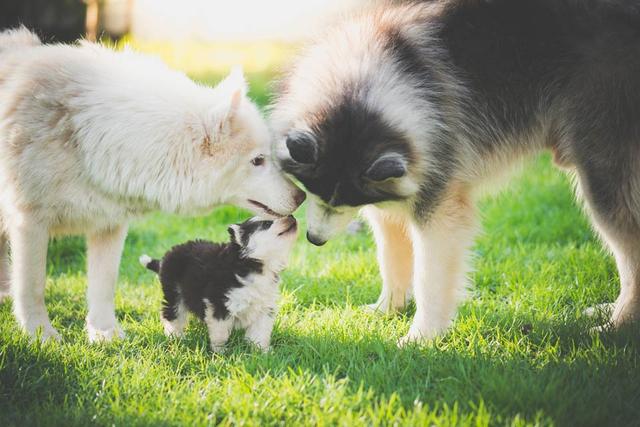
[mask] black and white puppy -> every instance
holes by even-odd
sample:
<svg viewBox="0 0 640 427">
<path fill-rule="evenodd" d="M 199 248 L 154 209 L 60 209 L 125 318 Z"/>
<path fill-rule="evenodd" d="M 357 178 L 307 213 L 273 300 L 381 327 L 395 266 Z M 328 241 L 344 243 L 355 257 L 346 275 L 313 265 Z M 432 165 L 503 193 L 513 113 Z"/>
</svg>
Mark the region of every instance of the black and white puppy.
<svg viewBox="0 0 640 427">
<path fill-rule="evenodd" d="M 268 350 L 279 298 L 279 273 L 285 268 L 297 234 L 297 223 L 292 215 L 274 221 L 252 218 L 240 224 L 231 225 L 228 229 L 231 240 L 227 243 L 215 243 L 202 240 L 190 241 L 173 247 L 161 260 L 153 259 L 146 255 L 140 257 L 141 264 L 159 275 L 164 295 L 164 302 L 161 315 L 165 333 L 169 336 L 180 336 L 186 326 L 189 312 L 193 313 L 207 324 L 212 351 L 221 351 L 234 328 L 246 329 L 246 338 L 264 351 Z"/>
</svg>

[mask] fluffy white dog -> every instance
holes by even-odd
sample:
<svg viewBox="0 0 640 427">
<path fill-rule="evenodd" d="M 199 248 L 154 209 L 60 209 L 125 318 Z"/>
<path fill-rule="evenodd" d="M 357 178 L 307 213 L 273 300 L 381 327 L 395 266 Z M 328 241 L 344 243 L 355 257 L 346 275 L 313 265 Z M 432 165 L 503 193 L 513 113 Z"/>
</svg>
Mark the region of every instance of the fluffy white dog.
<svg viewBox="0 0 640 427">
<path fill-rule="evenodd" d="M 42 339 L 60 337 L 50 322 L 44 301 L 47 244 L 50 236 L 86 233 L 88 248 L 88 305 L 87 328 L 90 341 L 107 340 L 123 335 L 114 312 L 114 290 L 129 218 L 154 210 L 187 214 L 204 212 L 217 205 L 234 204 L 271 217 L 284 216 L 296 209 L 304 199 L 304 194 L 280 173 L 270 158 L 270 135 L 259 110 L 246 96 L 246 83 L 241 72 L 234 72 L 215 88 L 198 85 L 181 73 L 169 69 L 159 60 L 131 52 L 118 53 L 98 45 L 82 42 L 77 45 L 42 45 L 37 36 L 23 28 L 0 34 L 0 299 L 11 291 L 16 318 L 24 330 L 33 336 L 40 330 Z M 8 246 L 12 253 L 12 267 L 9 275 Z"/>
</svg>

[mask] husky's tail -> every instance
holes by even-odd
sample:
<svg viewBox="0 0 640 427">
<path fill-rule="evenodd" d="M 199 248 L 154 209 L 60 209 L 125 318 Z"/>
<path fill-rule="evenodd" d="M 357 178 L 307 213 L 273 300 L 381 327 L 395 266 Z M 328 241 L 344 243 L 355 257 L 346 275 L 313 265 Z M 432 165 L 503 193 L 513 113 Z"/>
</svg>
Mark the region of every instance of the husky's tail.
<svg viewBox="0 0 640 427">
<path fill-rule="evenodd" d="M 160 269 L 160 260 L 156 259 L 152 259 L 152 258 L 145 254 L 140 257 L 138 261 L 142 264 L 141 265 L 148 269 L 157 273 L 159 273 Z"/>
<path fill-rule="evenodd" d="M 20 27 L 0 32 L 0 54 L 1 54 L 10 50 L 19 49 L 41 45 L 42 43 L 37 35 L 23 26 Z"/>
</svg>

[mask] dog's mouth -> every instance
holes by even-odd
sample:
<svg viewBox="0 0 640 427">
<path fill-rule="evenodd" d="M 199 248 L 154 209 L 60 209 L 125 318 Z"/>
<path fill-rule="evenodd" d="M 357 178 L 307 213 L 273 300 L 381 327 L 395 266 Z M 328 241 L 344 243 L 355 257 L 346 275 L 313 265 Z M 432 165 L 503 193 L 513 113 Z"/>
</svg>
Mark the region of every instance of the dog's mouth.
<svg viewBox="0 0 640 427">
<path fill-rule="evenodd" d="M 297 223 L 295 219 L 294 218 L 290 216 L 289 218 L 291 218 L 289 226 L 283 231 L 278 234 L 278 236 L 282 236 L 287 234 L 291 232 L 295 232 L 297 229 Z"/>
<path fill-rule="evenodd" d="M 261 203 L 254 200 L 249 199 L 248 202 L 254 206 L 260 209 L 269 215 L 280 218 L 285 216 L 274 211 L 267 206 Z"/>
</svg>

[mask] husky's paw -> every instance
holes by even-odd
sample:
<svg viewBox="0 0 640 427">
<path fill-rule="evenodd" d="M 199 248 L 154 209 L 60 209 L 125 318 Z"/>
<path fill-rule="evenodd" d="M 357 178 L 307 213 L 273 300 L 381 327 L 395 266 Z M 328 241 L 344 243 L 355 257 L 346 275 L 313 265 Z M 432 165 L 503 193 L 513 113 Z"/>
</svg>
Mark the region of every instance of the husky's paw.
<svg viewBox="0 0 640 427">
<path fill-rule="evenodd" d="M 448 328 L 451 322 L 448 321 L 432 322 L 416 325 L 415 320 L 409 329 L 408 333 L 398 341 L 398 346 L 402 347 L 410 345 L 422 345 L 431 341 L 445 332 Z"/>
<path fill-rule="evenodd" d="M 382 302 L 376 302 L 376 303 L 364 305 L 361 307 L 365 310 L 364 311 L 377 314 L 387 314 L 394 311 L 389 305 L 388 303 Z"/>
<path fill-rule="evenodd" d="M 87 322 L 87 330 L 89 342 L 92 343 L 110 342 L 116 339 L 121 339 L 125 338 L 125 334 L 121 327 L 117 324 L 114 325 L 105 329 L 100 329 L 94 326 Z"/>
</svg>

